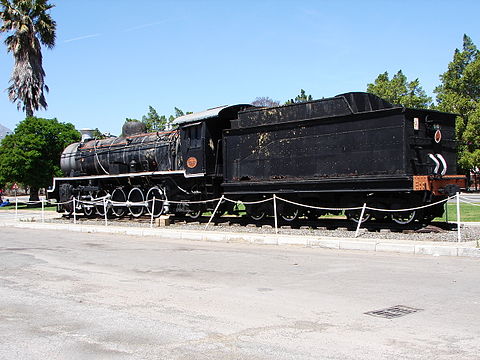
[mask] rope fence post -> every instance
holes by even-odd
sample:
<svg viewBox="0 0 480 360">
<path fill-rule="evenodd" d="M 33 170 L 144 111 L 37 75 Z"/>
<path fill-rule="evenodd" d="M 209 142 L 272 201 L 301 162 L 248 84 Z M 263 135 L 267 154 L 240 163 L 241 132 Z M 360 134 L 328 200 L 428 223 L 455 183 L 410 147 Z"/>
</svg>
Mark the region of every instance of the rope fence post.
<svg viewBox="0 0 480 360">
<path fill-rule="evenodd" d="M 447 200 L 444 204 L 445 210 L 445 222 L 448 223 L 448 198 Z"/>
<path fill-rule="evenodd" d="M 104 214 L 105 226 L 108 226 L 108 222 L 107 220 L 108 216 L 107 211 L 107 201 L 105 197 L 103 199 Z"/>
<path fill-rule="evenodd" d="M 72 207 L 73 209 L 74 220 L 74 224 L 76 224 L 76 199 L 74 196 L 72 201 L 73 203 Z"/>
<path fill-rule="evenodd" d="M 154 227 L 153 226 L 154 213 L 155 209 L 155 197 L 153 197 L 151 216 L 150 224 L 150 228 Z M 148 207 L 148 202 L 147 205 Z"/>
<path fill-rule="evenodd" d="M 205 231 L 206 230 L 213 219 L 214 216 L 220 205 L 223 201 L 224 199 L 224 195 L 222 195 L 217 204 L 208 222 L 205 227 Z"/>
<path fill-rule="evenodd" d="M 18 219 L 18 200 L 16 190 L 15 192 L 15 221 L 19 220 Z"/>
<path fill-rule="evenodd" d="M 460 220 L 461 222 L 460 209 L 460 194 L 458 191 L 456 194 L 456 199 L 457 217 L 457 239 L 459 243 L 461 240 L 461 233 L 460 226 L 461 228 Z"/>
<path fill-rule="evenodd" d="M 41 202 L 41 215 L 42 223 L 46 222 L 45 221 L 45 217 L 44 213 L 45 209 L 44 200 L 42 197 Z"/>
<path fill-rule="evenodd" d="M 273 195 L 274 215 L 275 233 L 278 234 L 278 226 L 277 209 L 277 203 L 276 198 L 277 200 L 276 194 Z"/>
<path fill-rule="evenodd" d="M 355 238 L 359 236 L 358 235 L 361 225 L 365 211 L 366 207 L 366 203 L 364 203 L 362 209 L 359 220 L 357 226 L 357 228 L 355 234 Z"/>
</svg>

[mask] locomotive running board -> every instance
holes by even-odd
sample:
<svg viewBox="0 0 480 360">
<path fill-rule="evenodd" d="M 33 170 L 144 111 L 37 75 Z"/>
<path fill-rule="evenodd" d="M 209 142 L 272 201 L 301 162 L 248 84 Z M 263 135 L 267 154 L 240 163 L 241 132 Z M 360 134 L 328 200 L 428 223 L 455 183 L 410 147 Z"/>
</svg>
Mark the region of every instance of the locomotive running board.
<svg viewBox="0 0 480 360">
<path fill-rule="evenodd" d="M 184 170 L 180 170 L 176 171 L 159 171 L 149 172 L 127 173 L 111 175 L 94 175 L 88 176 L 66 177 L 53 177 L 53 184 L 52 188 L 47 190 L 48 193 L 51 193 L 55 191 L 57 181 L 72 181 L 81 180 L 104 179 L 114 178 L 137 177 L 146 176 L 169 175 L 182 175 L 186 178 L 193 177 L 201 177 L 205 175 L 204 173 L 194 174 L 189 175 Z"/>
</svg>

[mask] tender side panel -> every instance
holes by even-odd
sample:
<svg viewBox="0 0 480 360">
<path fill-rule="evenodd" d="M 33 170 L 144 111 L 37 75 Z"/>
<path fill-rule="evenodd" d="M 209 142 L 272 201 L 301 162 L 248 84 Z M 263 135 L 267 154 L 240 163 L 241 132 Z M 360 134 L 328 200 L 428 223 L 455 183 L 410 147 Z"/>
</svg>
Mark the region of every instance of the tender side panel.
<svg viewBox="0 0 480 360">
<path fill-rule="evenodd" d="M 292 124 L 279 124 L 246 129 L 230 130 L 225 132 L 225 186 L 243 184 L 248 186 L 248 182 L 305 181 L 311 184 L 315 180 L 322 182 L 331 178 L 337 182 L 339 178 L 351 179 L 360 176 L 368 176 L 373 180 L 377 177 L 403 177 L 406 170 L 404 127 L 404 115 L 399 113 L 391 115 L 385 114 L 373 118 L 362 115 L 356 115 L 343 118 L 305 121 Z"/>
</svg>

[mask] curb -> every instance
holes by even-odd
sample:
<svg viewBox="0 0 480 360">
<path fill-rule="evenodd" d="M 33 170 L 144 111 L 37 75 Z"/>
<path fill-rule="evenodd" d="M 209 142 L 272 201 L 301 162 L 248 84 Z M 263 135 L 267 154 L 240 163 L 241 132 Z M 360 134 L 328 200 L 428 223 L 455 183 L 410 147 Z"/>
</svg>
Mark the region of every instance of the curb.
<svg viewBox="0 0 480 360">
<path fill-rule="evenodd" d="M 445 242 L 432 244 L 420 242 L 396 242 L 385 240 L 374 240 L 370 241 L 347 238 L 286 235 L 238 233 L 228 232 L 216 232 L 208 231 L 200 232 L 192 230 L 177 230 L 161 228 L 136 228 L 90 225 L 52 224 L 25 222 L 6 222 L 0 223 L 1 227 L 60 230 L 88 233 L 99 233 L 120 234 L 134 236 L 143 236 L 171 239 L 176 238 L 184 240 L 195 241 L 249 243 L 267 245 L 281 245 L 315 247 L 327 249 L 369 251 L 410 254 L 417 255 L 444 256 L 471 257 L 480 258 L 480 248 L 469 246 L 456 246 L 449 242 Z"/>
</svg>

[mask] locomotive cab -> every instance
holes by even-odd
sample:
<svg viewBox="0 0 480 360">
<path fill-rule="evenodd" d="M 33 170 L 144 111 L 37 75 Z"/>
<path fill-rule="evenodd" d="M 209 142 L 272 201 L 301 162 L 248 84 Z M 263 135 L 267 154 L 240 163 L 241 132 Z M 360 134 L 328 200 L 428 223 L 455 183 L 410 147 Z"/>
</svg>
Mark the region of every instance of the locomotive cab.
<svg viewBox="0 0 480 360">
<path fill-rule="evenodd" d="M 222 176 L 223 168 L 222 133 L 224 129 L 229 129 L 231 125 L 231 121 L 237 119 L 238 112 L 252 106 L 247 104 L 238 104 L 240 105 L 224 106 L 210 109 L 202 112 L 189 114 L 180 117 L 175 120 L 173 124 L 179 128 L 180 134 L 183 164 L 187 176 Z"/>
</svg>

